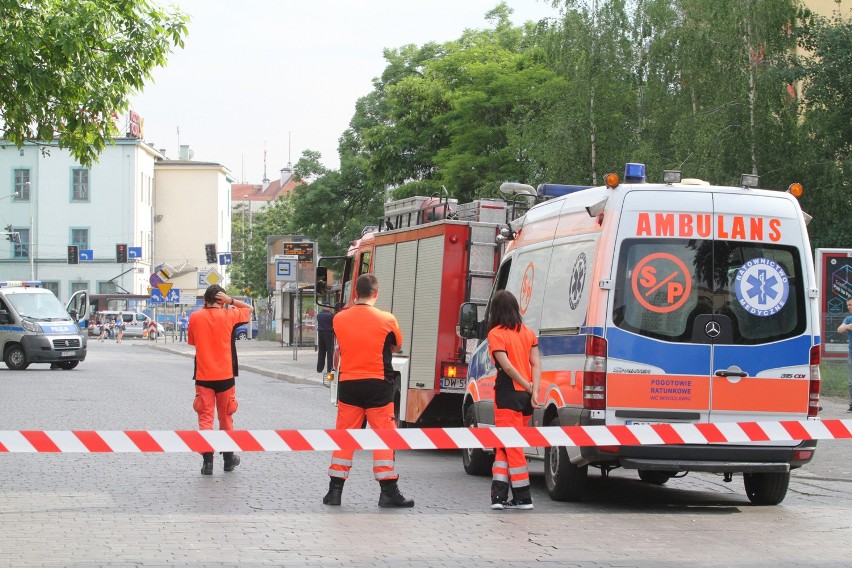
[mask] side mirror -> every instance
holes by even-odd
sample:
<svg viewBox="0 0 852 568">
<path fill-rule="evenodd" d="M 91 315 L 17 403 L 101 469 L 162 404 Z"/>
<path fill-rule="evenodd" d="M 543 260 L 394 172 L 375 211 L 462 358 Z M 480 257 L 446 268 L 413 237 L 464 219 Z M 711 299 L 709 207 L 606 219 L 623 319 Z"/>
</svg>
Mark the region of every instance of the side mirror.
<svg viewBox="0 0 852 568">
<path fill-rule="evenodd" d="M 328 280 L 328 268 L 320 266 L 316 267 L 315 276 L 315 284 L 314 288 L 317 296 L 325 295 L 327 293 L 328 285 L 327 278 Z"/>
<path fill-rule="evenodd" d="M 0 309 L 0 323 L 9 323 L 10 319 L 10 315 L 8 311 Z"/>
<path fill-rule="evenodd" d="M 459 311 L 458 335 L 463 338 L 474 339 L 479 338 L 478 308 L 476 304 L 468 302 L 461 305 Z"/>
</svg>

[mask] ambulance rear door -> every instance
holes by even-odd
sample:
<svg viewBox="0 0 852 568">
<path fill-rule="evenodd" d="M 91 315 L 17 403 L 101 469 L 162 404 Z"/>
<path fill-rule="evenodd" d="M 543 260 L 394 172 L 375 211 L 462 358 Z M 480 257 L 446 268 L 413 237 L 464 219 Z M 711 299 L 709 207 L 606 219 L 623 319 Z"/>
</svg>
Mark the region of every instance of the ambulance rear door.
<svg viewBox="0 0 852 568">
<path fill-rule="evenodd" d="M 808 415 L 810 349 L 815 344 L 810 322 L 807 290 L 814 285 L 810 281 L 810 249 L 797 205 L 786 195 L 715 193 L 714 198 L 716 239 L 714 243 L 714 316 L 698 322 L 705 325 L 707 335 L 714 334 L 713 371 L 711 390 L 711 420 L 718 422 L 764 420 L 804 420 Z"/>
</svg>

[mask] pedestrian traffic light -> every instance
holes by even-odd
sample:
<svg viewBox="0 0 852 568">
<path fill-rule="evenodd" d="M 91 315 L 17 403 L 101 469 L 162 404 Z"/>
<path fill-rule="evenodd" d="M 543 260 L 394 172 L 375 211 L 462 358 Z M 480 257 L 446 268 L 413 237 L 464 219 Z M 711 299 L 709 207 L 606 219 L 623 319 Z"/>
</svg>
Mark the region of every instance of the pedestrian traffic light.
<svg viewBox="0 0 852 568">
<path fill-rule="evenodd" d="M 217 263 L 217 251 L 215 243 L 209 243 L 205 245 L 206 260 L 208 264 L 213 264 Z"/>
<path fill-rule="evenodd" d="M 67 250 L 67 254 L 68 264 L 79 264 L 79 247 L 76 245 L 68 245 Z"/>
<path fill-rule="evenodd" d="M 128 259 L 128 252 L 126 244 L 116 244 L 116 263 L 127 263 Z"/>
</svg>

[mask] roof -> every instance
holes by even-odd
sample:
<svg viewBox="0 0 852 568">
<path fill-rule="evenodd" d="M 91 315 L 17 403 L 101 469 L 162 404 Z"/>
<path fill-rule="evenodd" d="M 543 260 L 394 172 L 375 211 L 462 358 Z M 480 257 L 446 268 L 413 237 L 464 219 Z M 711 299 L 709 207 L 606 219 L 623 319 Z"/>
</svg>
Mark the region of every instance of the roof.
<svg viewBox="0 0 852 568">
<path fill-rule="evenodd" d="M 278 197 L 284 197 L 290 193 L 298 186 L 304 183 L 302 180 L 297 180 L 295 175 L 291 173 L 282 187 L 281 179 L 277 179 L 270 182 L 265 191 L 262 184 L 256 184 L 236 183 L 231 185 L 231 202 L 250 201 L 254 201 L 269 202 Z"/>
</svg>

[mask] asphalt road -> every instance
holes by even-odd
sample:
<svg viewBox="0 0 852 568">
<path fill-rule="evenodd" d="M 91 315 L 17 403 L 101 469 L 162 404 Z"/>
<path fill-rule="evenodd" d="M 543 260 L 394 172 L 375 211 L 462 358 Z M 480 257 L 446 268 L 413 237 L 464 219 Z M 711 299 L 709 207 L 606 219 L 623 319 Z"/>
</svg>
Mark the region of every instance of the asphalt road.
<svg viewBox="0 0 852 568">
<path fill-rule="evenodd" d="M 218 455 L 213 477 L 200 476 L 200 456 L 179 454 L 0 454 L 0 566 L 533 566 L 754 566 L 852 566 L 852 441 L 821 443 L 813 464 L 796 472 L 786 500 L 776 507 L 754 507 L 746 499 L 740 476 L 728 485 L 718 475 L 692 474 L 659 487 L 640 482 L 632 472 L 614 471 L 607 480 L 591 474 L 588 498 L 580 504 L 556 503 L 546 497 L 540 463 L 532 463 L 534 511 L 490 511 L 489 480 L 465 475 L 457 452 L 398 452 L 401 490 L 417 502 L 412 510 L 386 510 L 377 508 L 378 488 L 370 473 L 370 455 L 359 453 L 339 509 L 320 504 L 327 487 L 328 453 L 248 453 L 236 471 L 225 475 Z M 0 430 L 141 429 L 194 429 L 192 359 L 129 341 L 121 344 L 91 342 L 89 359 L 73 371 L 51 371 L 43 364 L 18 373 L 0 367 Z M 234 419 L 238 428 L 267 429 L 332 427 L 335 415 L 325 388 L 315 384 L 297 384 L 245 371 L 236 383 L 240 408 Z M 828 417 L 847 416 L 842 401 L 825 401 Z"/>
</svg>

